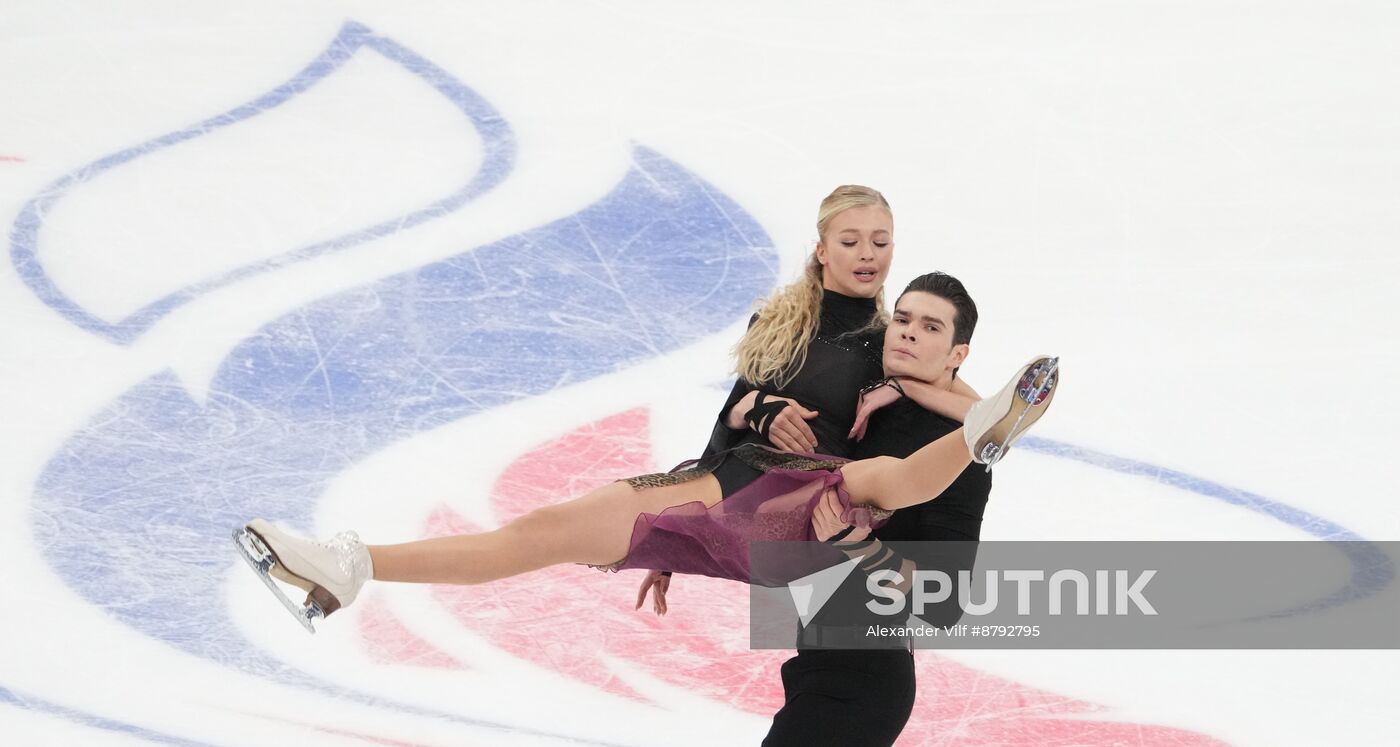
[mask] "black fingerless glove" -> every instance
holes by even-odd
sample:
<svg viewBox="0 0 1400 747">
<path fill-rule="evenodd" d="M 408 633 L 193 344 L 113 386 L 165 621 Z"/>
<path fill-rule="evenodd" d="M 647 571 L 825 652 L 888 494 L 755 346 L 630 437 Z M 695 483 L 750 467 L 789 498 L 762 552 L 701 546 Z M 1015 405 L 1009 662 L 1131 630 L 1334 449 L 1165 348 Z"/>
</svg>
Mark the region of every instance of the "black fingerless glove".
<svg viewBox="0 0 1400 747">
<path fill-rule="evenodd" d="M 769 439 L 771 427 L 777 413 L 789 405 L 789 401 L 781 399 L 765 403 L 766 393 L 759 391 L 756 396 L 754 405 L 746 414 L 744 419 L 754 431 L 758 433 L 765 439 Z"/>
</svg>

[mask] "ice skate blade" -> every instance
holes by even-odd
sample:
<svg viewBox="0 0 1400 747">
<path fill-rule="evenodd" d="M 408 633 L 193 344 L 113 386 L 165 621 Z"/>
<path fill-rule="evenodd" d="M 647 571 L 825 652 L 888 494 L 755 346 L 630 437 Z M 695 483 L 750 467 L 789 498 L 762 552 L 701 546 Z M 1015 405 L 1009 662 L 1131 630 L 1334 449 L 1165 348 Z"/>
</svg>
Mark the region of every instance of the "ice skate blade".
<svg viewBox="0 0 1400 747">
<path fill-rule="evenodd" d="M 273 579 L 274 571 L 286 571 L 278 566 L 275 556 L 258 535 L 245 527 L 234 529 L 232 537 L 240 555 L 268 588 L 310 634 L 316 633 L 313 621 L 325 617 L 322 607 L 314 599 L 310 599 L 303 605 L 299 605 L 286 595 Z"/>
<path fill-rule="evenodd" d="M 1030 363 L 1018 381 L 1008 410 L 980 441 L 979 456 L 986 466 L 984 471 L 988 472 L 1005 456 L 1011 442 L 1015 440 L 1044 414 L 1054 397 L 1058 382 L 1058 357 L 1041 356 Z"/>
</svg>

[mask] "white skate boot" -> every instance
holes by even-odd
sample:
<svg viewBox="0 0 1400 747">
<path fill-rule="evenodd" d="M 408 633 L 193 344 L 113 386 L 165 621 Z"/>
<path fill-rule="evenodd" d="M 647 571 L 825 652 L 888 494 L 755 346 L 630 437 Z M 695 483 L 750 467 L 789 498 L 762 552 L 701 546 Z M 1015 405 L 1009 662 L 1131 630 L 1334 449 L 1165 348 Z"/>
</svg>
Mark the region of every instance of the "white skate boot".
<svg viewBox="0 0 1400 747">
<path fill-rule="evenodd" d="M 1044 414 L 1052 401 L 1058 382 L 1058 357 L 1038 356 L 1022 367 L 1006 386 L 994 396 L 974 404 L 965 419 L 964 435 L 973 460 L 987 465 L 987 471 L 1002 458 L 1009 447 Z"/>
<path fill-rule="evenodd" d="M 320 543 L 288 535 L 265 520 L 257 519 L 234 531 L 233 539 L 241 555 L 307 630 L 314 633 L 313 621 L 324 617 L 353 602 L 363 584 L 373 576 L 373 565 L 368 549 L 354 532 L 343 532 L 327 542 Z M 273 578 L 305 590 L 309 593 L 303 605 L 297 605 L 273 582 Z"/>
</svg>

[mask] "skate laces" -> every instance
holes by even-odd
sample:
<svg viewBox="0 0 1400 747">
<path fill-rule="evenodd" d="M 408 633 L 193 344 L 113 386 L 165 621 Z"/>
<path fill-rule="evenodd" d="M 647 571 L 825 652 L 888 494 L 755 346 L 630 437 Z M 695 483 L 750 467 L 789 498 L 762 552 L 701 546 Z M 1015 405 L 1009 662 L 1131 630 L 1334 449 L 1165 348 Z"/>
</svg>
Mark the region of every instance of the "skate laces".
<svg viewBox="0 0 1400 747">
<path fill-rule="evenodd" d="M 330 540 L 321 544 L 330 549 L 335 553 L 339 570 L 351 579 L 358 579 L 368 575 L 369 565 L 369 554 L 365 550 L 365 546 L 355 531 L 345 531 L 336 535 Z"/>
</svg>

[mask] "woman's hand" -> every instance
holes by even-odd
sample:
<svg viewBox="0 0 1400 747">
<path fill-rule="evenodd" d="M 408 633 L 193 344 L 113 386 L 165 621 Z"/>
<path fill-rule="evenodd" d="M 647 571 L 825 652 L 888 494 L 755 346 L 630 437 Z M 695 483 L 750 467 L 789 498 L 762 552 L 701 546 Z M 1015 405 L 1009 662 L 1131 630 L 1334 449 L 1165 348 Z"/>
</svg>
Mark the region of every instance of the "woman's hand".
<svg viewBox="0 0 1400 747">
<path fill-rule="evenodd" d="M 873 412 L 894 402 L 905 396 L 902 389 L 895 379 L 891 378 L 861 392 L 854 425 L 847 437 L 858 441 L 862 440 L 866 432 L 869 417 Z"/>
<path fill-rule="evenodd" d="M 825 490 L 821 499 L 815 507 L 812 522 L 816 538 L 821 541 L 825 541 L 851 526 L 840 519 L 841 505 L 834 486 Z M 855 542 L 865 539 L 870 533 L 870 528 L 855 528 L 840 541 L 846 542 Z"/>
<path fill-rule="evenodd" d="M 654 589 L 653 600 L 653 606 L 655 614 L 662 617 L 667 613 L 666 595 L 671 579 L 671 575 L 666 575 L 664 571 L 651 570 L 644 579 L 639 589 L 635 610 L 639 610 L 645 601 L 649 590 Z"/>
</svg>

